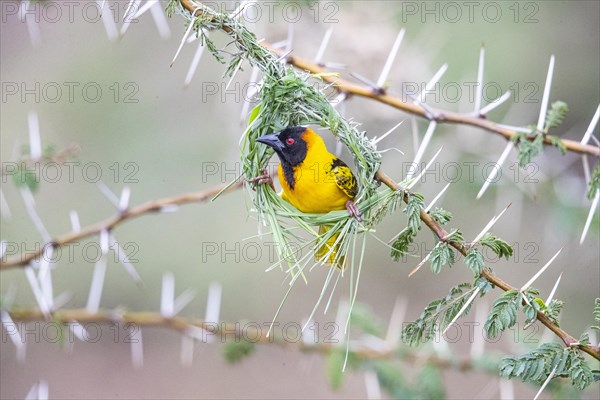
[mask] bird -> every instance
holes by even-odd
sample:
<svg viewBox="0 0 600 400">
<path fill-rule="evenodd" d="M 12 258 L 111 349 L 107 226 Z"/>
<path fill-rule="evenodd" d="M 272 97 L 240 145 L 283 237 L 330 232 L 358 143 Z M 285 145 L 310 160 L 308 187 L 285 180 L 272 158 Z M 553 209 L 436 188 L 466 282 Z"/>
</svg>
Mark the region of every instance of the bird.
<svg viewBox="0 0 600 400">
<path fill-rule="evenodd" d="M 255 140 L 272 148 L 278 156 L 280 163 L 278 167 L 278 176 L 282 190 L 281 197 L 300 211 L 306 213 L 325 213 L 335 210 L 342 210 L 347 209 L 350 215 L 360 221 L 362 216 L 354 201 L 358 191 L 358 186 L 356 178 L 347 164 L 328 151 L 322 137 L 308 127 L 300 126 L 290 126 L 278 132 L 259 137 Z M 322 259 L 329 264 L 334 264 L 341 269 L 345 267 L 345 259 L 342 255 L 338 256 L 339 245 L 334 245 L 339 235 L 335 233 L 326 243 L 315 251 L 315 256 L 318 261 Z M 264 171 L 262 175 L 252 179 L 260 184 L 267 183 L 274 189 L 270 175 Z M 331 228 L 327 226 L 319 226 L 319 236 L 324 234 Z M 328 257 L 324 258 L 329 253 Z"/>
</svg>

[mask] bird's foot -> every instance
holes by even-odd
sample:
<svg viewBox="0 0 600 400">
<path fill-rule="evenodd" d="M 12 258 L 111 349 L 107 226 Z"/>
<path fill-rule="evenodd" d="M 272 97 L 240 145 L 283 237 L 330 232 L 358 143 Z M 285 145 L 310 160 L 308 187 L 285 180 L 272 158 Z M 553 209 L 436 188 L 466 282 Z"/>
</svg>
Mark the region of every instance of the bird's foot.
<svg viewBox="0 0 600 400">
<path fill-rule="evenodd" d="M 352 200 L 348 200 L 345 204 L 345 206 L 351 216 L 355 218 L 358 222 L 362 222 L 362 216 L 360 212 L 360 211 L 356 205 Z"/>
<path fill-rule="evenodd" d="M 271 175 L 269 174 L 267 169 L 263 168 L 262 170 L 261 168 L 261 175 L 248 179 L 248 181 L 253 183 L 255 182 L 259 185 L 261 185 L 268 184 L 274 191 L 275 189 Z"/>
</svg>

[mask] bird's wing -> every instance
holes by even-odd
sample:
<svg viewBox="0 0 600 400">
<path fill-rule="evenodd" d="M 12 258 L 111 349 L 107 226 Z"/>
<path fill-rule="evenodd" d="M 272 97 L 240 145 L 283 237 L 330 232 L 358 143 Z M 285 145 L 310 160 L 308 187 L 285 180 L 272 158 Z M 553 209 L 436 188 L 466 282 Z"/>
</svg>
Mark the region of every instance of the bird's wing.
<svg viewBox="0 0 600 400">
<path fill-rule="evenodd" d="M 334 176 L 338 187 L 351 199 L 354 199 L 358 192 L 358 187 L 357 182 L 351 170 L 342 160 L 336 158 L 332 161 L 331 168 L 332 166 L 331 172 Z"/>
</svg>

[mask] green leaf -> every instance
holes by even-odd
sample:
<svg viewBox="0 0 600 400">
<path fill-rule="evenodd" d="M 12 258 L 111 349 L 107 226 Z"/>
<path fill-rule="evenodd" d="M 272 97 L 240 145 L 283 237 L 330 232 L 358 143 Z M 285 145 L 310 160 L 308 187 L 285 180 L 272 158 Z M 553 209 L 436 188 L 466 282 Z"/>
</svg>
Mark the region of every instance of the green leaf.
<svg viewBox="0 0 600 400">
<path fill-rule="evenodd" d="M 581 346 L 586 346 L 590 345 L 590 342 L 589 333 L 585 332 L 583 333 L 582 333 L 578 341 Z"/>
<path fill-rule="evenodd" d="M 451 220 L 452 216 L 452 213 L 448 211 L 441 208 L 436 207 L 434 210 L 429 212 L 429 213 L 433 219 L 437 221 L 440 225 L 444 225 Z"/>
<path fill-rule="evenodd" d="M 462 283 L 452 288 L 444 298 L 435 300 L 428 304 L 417 320 L 406 325 L 402 332 L 402 341 L 407 344 L 413 346 L 430 340 L 434 337 L 439 323 L 439 329 L 443 330 L 454 318 L 467 301 L 470 293 L 473 289 L 470 283 Z M 467 315 L 470 310 L 471 306 L 470 304 L 462 315 Z"/>
<path fill-rule="evenodd" d="M 261 104 L 258 104 L 251 110 L 248 121 L 248 126 L 250 126 L 258 116 L 260 112 L 261 108 Z"/>
<path fill-rule="evenodd" d="M 255 344 L 251 342 L 244 340 L 228 342 L 223 346 L 223 354 L 226 361 L 233 364 L 239 362 L 253 353 L 255 349 Z"/>
<path fill-rule="evenodd" d="M 598 164 L 597 164 L 591 176 L 588 188 L 587 197 L 591 201 L 595 196 L 597 192 L 600 188 L 600 163 Z"/>
<path fill-rule="evenodd" d="M 560 326 L 558 318 L 564 304 L 562 300 L 552 299 L 549 304 L 545 305 L 540 308 L 540 311 L 544 314 L 558 327 Z"/>
<path fill-rule="evenodd" d="M 413 235 L 417 234 L 421 227 L 420 211 L 423 207 L 424 203 L 424 198 L 421 194 L 417 193 L 409 193 L 408 196 L 408 201 L 407 206 L 404 211 L 408 214 L 408 227 Z"/>
<path fill-rule="evenodd" d="M 562 140 L 557 136 L 553 136 L 547 135 L 548 140 L 549 139 L 553 146 L 557 147 L 563 156 L 567 153 L 567 148 L 564 144 Z"/>
<path fill-rule="evenodd" d="M 410 244 L 414 241 L 414 236 L 411 229 L 405 228 L 398 236 L 391 246 L 391 256 L 394 261 L 399 261 L 404 255 L 408 253 Z"/>
<path fill-rule="evenodd" d="M 416 380 L 420 395 L 419 397 L 423 399 L 442 399 L 446 398 L 445 394 L 445 389 L 440 368 L 431 364 L 427 364 L 422 367 L 417 376 Z"/>
<path fill-rule="evenodd" d="M 593 313 L 595 321 L 597 325 L 593 326 L 592 325 L 592 329 L 600 331 L 600 298 L 596 298 L 595 301 L 595 305 Z"/>
<path fill-rule="evenodd" d="M 481 272 L 485 266 L 484 261 L 483 255 L 478 250 L 474 248 L 470 248 L 467 252 L 465 259 L 465 263 L 470 270 L 477 276 L 481 274 Z"/>
<path fill-rule="evenodd" d="M 432 251 L 429 257 L 429 260 L 431 264 L 431 269 L 436 275 L 440 272 L 442 267 L 447 264 L 450 266 L 454 265 L 455 259 L 454 249 L 450 247 L 447 243 L 443 242 L 438 242 L 438 244 Z"/>
<path fill-rule="evenodd" d="M 560 101 L 554 101 L 551 105 L 546 115 L 545 126 L 545 131 L 547 132 L 549 128 L 558 127 L 562 122 L 569 110 L 567 103 Z"/>
<path fill-rule="evenodd" d="M 351 322 L 352 326 L 358 327 L 364 332 L 372 335 L 377 336 L 381 335 L 382 329 L 380 322 L 377 319 L 374 312 L 367 306 L 363 304 L 355 304 L 351 312 Z"/>
<path fill-rule="evenodd" d="M 533 158 L 541 153 L 543 149 L 543 134 L 540 132 L 536 133 L 531 139 L 526 133 L 521 132 L 514 135 L 512 139 L 514 143 L 518 146 L 519 151 L 518 155 L 519 165 L 522 167 L 530 163 Z M 535 127 L 532 127 L 532 131 L 536 132 L 535 131 Z"/>
<path fill-rule="evenodd" d="M 28 168 L 24 161 L 19 163 L 15 172 L 12 176 L 14 184 L 18 187 L 27 187 L 31 192 L 35 192 L 39 187 L 39 178 L 35 168 Z"/>
<path fill-rule="evenodd" d="M 343 367 L 345 359 L 345 351 L 341 349 L 333 348 L 328 354 L 326 360 L 326 367 L 329 383 L 332 389 L 337 390 L 342 386 L 344 376 Z"/>
<path fill-rule="evenodd" d="M 508 243 L 501 239 L 494 236 L 489 232 L 481 238 L 480 243 L 485 246 L 488 247 L 496 254 L 501 258 L 504 257 L 508 260 L 508 259 L 513 253 L 513 249 Z"/>
<path fill-rule="evenodd" d="M 509 290 L 502 294 L 495 302 L 484 325 L 484 329 L 488 337 L 494 339 L 503 331 L 513 326 L 517 320 L 517 314 L 519 302 L 518 299 L 522 296 L 519 296 L 520 292 L 513 290 Z"/>
<path fill-rule="evenodd" d="M 392 398 L 415 398 L 416 393 L 407 384 L 404 379 L 401 371 L 390 363 L 386 361 L 378 361 L 373 364 L 373 369 L 382 388 L 389 393 Z"/>
</svg>

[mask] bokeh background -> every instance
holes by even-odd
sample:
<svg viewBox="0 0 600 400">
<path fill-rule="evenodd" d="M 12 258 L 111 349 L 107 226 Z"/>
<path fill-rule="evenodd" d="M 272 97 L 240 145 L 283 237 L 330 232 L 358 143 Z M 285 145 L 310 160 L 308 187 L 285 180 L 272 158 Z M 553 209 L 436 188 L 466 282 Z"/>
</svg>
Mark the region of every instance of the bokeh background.
<svg viewBox="0 0 600 400">
<path fill-rule="evenodd" d="M 41 182 L 35 196 L 37 212 L 53 237 L 70 231 L 69 211 L 76 210 L 84 227 L 115 214 L 115 208 L 92 181 L 94 169 L 85 170 L 85 165 L 99 166 L 103 181 L 117 196 L 126 185 L 131 189 L 131 205 L 202 189 L 232 180 L 239 167 L 239 138 L 246 122 L 240 117 L 251 69 L 246 63 L 226 92 L 222 66 L 206 52 L 189 87 L 183 84 L 197 44 L 186 45 L 173 66 L 169 67 L 186 27 L 178 14 L 168 21 L 170 37 L 161 37 L 149 12 L 141 16 L 119 40 L 109 40 L 103 24 L 88 2 L 54 3 L 62 16 L 40 4 L 27 18 L 38 18 L 39 44 L 32 43 L 28 24 L 12 11 L 21 3 L 3 1 L 1 32 L 1 155 L 3 164 L 16 161 L 28 139 L 28 112 L 39 114 L 42 141 L 60 150 L 74 143 L 80 148 L 71 179 L 66 168 L 59 182 Z M 485 74 L 487 102 L 511 89 L 513 98 L 489 114 L 489 119 L 517 126 L 536 124 L 550 55 L 557 56 L 551 99 L 567 101 L 571 112 L 554 134 L 579 141 L 599 104 L 600 2 L 474 2 L 472 13 L 460 2 L 455 10 L 442 2 L 368 1 L 322 2 L 318 3 L 258 2 L 260 15 L 248 26 L 271 43 L 286 39 L 291 25 L 293 30 L 293 55 L 314 58 L 327 28 L 334 31 L 322 61 L 344 64 L 343 77 L 352 71 L 376 81 L 399 29 L 407 31 L 388 79 L 390 93 L 402 96 L 411 85 L 424 85 L 445 62 L 449 66 L 437 92 L 426 98 L 430 106 L 464 112 L 474 109 L 467 82 L 475 82 L 480 45 L 486 48 Z M 485 178 L 484 164 L 496 161 L 505 145 L 504 139 L 470 127 L 439 125 L 424 160 L 444 145 L 437 166 L 416 189 L 432 200 L 453 174 L 447 163 L 457 162 L 461 175 L 438 204 L 455 214 L 451 226 L 460 228 L 467 239 L 474 237 L 492 217 L 512 202 L 512 206 L 492 231 L 516 247 L 513 258 L 492 263 L 500 277 L 520 287 L 562 246 L 564 252 L 536 283 L 545 298 L 562 271 L 562 282 L 555 296 L 566 301 L 560 325 L 576 337 L 592 324 L 593 299 L 600 295 L 598 214 L 583 245 L 578 242 L 589 209 L 581 157 L 547 148 L 529 171 L 515 169 L 516 153 L 510 156 L 499 179 L 479 201 L 474 199 Z M 180 333 L 159 327 L 143 329 L 144 366 L 133 368 L 129 346 L 107 326 L 97 343 L 75 342 L 72 347 L 30 337 L 25 362 L 19 364 L 14 347 L 3 330 L 0 354 L 0 397 L 21 398 L 40 380 L 48 381 L 50 398 L 366 398 L 365 378 L 360 371 L 347 371 L 342 388 L 334 392 L 328 384 L 323 356 L 275 346 L 260 345 L 254 355 L 233 366 L 222 360 L 222 343 L 195 343 L 192 366 L 180 365 Z M 143 311 L 158 311 L 163 272 L 174 273 L 177 294 L 189 288 L 198 294 L 180 315 L 204 318 L 208 286 L 215 282 L 222 285 L 221 321 L 270 322 L 287 288 L 282 271 L 264 272 L 274 261 L 268 246 L 259 239 L 248 192 L 237 190 L 211 203 L 182 206 L 177 212 L 145 216 L 119 226 L 113 234 L 126 245 L 144 284 L 136 285 L 117 261 L 109 260 L 101 307 Z M 405 321 L 414 320 L 429 301 L 444 296 L 452 285 L 472 279 L 461 263 L 435 277 L 426 267 L 410 279 L 406 275 L 434 245 L 430 232 L 422 232 L 416 240 L 415 255 L 397 263 L 389 258 L 389 248 L 369 237 L 357 300 L 386 328 L 396 300 L 406 305 Z M 379 144 L 383 148 L 399 148 L 385 153 L 383 169 L 400 181 L 415 153 L 410 116 L 390 107 L 357 97 L 344 104 L 344 115 L 360 123 L 369 136 L 379 136 L 404 119 L 403 125 Z M 65 253 L 53 272 L 54 294 L 69 292 L 73 296 L 65 308 L 78 308 L 86 305 L 94 265 L 76 248 L 71 258 Z M 40 238 L 11 179 L 3 175 L 2 189 L 10 214 L 3 208 L 1 238 L 29 250 Z M 445 371 L 444 376 L 448 398 L 495 398 L 509 395 L 489 373 Z M 319 295 L 326 270 L 318 269 L 292 291 L 277 321 L 297 324 L 307 317 Z M 22 269 L 12 269 L 1 273 L 2 296 L 16 288 L 15 306 L 26 308 L 37 306 Z M 525 352 L 527 348 L 518 342 L 534 329 L 537 341 L 545 329 L 535 326 L 528 331 L 513 330 L 497 343 L 486 343 L 486 351 Z M 405 226 L 405 216 L 399 212 L 387 218 L 375 232 L 385 242 Z M 337 304 L 348 299 L 348 284 L 340 284 L 333 298 L 333 309 L 316 317 L 321 326 L 335 320 Z M 453 344 L 437 343 L 438 350 L 468 356 L 471 344 L 466 334 Z M 120 28 L 127 1 L 108 1 Z M 514 396 L 531 397 L 537 389 L 515 381 Z M 88 83 L 103 90 L 95 102 L 81 89 Z M 475 306 L 485 311 L 501 292 L 493 291 Z M 222 1 L 211 4 L 232 11 L 238 3 Z M 221 32 L 211 35 L 220 46 L 229 41 Z M 482 323 L 473 311 L 464 321 Z M 62 97 L 55 101 L 55 86 L 62 87 Z M 417 120 L 421 137 L 428 123 Z M 69 99 L 68 82 L 78 83 Z M 15 82 L 19 93 L 6 91 Z M 22 89 L 37 89 L 38 98 Z M 99 239 L 82 240 L 80 248 Z M 413 366 L 403 365 L 409 377 Z M 474 165 L 472 180 L 467 165 Z"/>
</svg>

